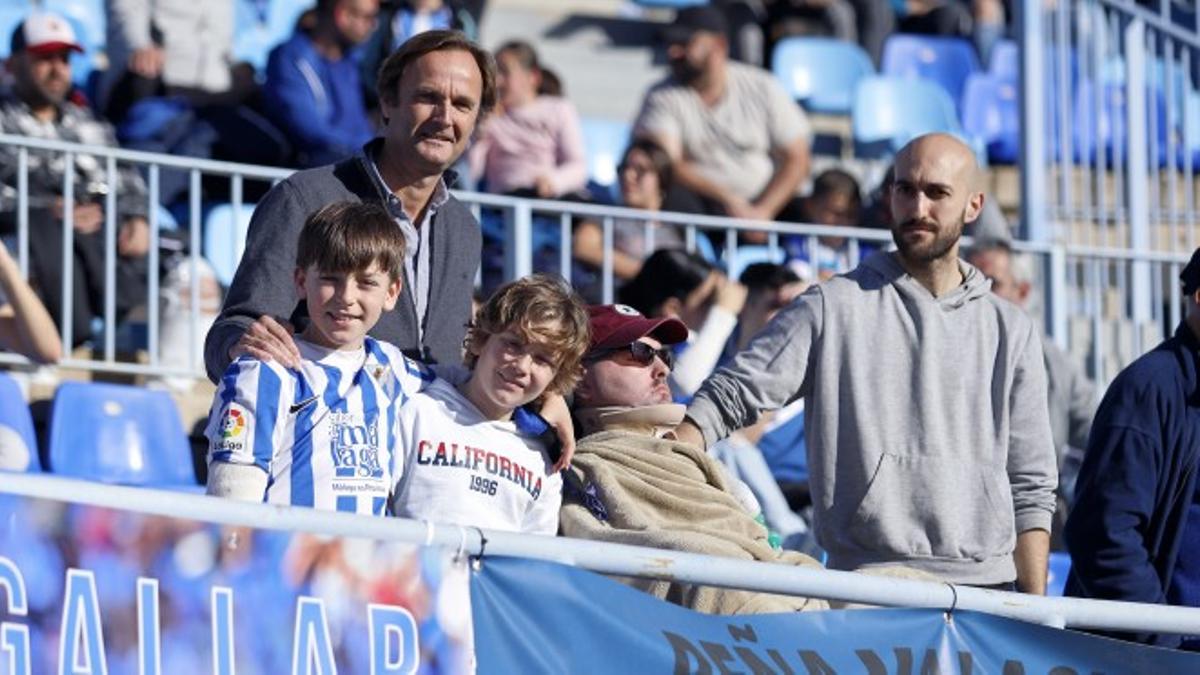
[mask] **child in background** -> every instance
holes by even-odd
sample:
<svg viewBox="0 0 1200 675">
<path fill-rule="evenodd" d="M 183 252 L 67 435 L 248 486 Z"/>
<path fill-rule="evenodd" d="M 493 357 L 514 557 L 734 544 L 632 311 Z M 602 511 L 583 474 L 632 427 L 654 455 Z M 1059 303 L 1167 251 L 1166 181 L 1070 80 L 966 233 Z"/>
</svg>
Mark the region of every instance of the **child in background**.
<svg viewBox="0 0 1200 675">
<path fill-rule="evenodd" d="M 562 280 L 548 275 L 532 275 L 503 286 L 480 308 L 466 338 L 468 379 L 457 386 L 440 379 L 410 399 L 400 412 L 398 431 L 399 441 L 392 471 L 397 480 L 392 502 L 396 516 L 503 530 L 554 535 L 557 531 L 562 482 L 546 444 L 545 424 L 521 408 L 550 394 L 567 395 L 580 377 L 582 357 L 589 344 L 588 314 L 580 297 Z"/>
<path fill-rule="evenodd" d="M 398 407 L 435 377 L 425 366 L 404 356 L 397 347 L 366 336 L 383 312 L 394 308 L 401 290 L 405 240 L 389 214 L 379 205 L 337 201 L 310 215 L 300 235 L 294 278 L 298 296 L 307 302 L 309 325 L 294 337 L 303 361 L 298 369 L 288 369 L 277 363 L 243 355 L 229 366 L 218 386 L 206 434 L 209 440 L 208 494 L 255 501 L 383 516 L 391 486 L 392 453 Z"/>
</svg>

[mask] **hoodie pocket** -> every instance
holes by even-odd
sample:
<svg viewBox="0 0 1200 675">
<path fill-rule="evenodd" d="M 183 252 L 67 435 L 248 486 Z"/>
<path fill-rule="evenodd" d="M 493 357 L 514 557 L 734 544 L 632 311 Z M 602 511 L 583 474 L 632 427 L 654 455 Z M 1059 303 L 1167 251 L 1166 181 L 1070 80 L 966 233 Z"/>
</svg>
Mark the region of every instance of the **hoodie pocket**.
<svg viewBox="0 0 1200 675">
<path fill-rule="evenodd" d="M 900 456 L 884 453 L 881 458 L 863 496 L 850 520 L 845 536 L 854 547 L 875 557 L 912 557 L 983 560 L 1011 551 L 1013 539 L 1013 510 L 1004 469 L 932 456 Z"/>
</svg>

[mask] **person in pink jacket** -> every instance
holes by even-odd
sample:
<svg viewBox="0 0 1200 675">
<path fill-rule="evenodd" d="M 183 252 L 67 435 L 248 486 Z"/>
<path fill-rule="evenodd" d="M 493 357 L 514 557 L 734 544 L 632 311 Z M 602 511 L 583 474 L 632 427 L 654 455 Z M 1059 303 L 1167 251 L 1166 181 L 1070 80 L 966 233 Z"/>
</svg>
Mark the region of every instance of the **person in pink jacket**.
<svg viewBox="0 0 1200 675">
<path fill-rule="evenodd" d="M 498 102 L 497 110 L 481 127 L 477 140 L 468 154 L 472 178 L 485 181 L 487 192 L 543 198 L 555 198 L 583 189 L 588 178 L 581 127 L 575 107 L 563 97 L 548 92 L 548 78 L 554 77 L 543 72 L 534 49 L 528 43 L 515 41 L 504 44 L 496 51 Z"/>
</svg>

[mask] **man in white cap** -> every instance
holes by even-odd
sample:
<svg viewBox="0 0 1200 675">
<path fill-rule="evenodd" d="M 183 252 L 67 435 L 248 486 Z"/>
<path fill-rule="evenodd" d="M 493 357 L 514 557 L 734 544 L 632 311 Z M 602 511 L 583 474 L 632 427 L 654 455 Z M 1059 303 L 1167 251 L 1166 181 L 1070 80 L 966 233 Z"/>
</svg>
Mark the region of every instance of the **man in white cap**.
<svg viewBox="0 0 1200 675">
<path fill-rule="evenodd" d="M 92 155 L 76 154 L 71 169 L 74 174 L 74 202 L 69 218 L 73 229 L 73 262 L 72 341 L 78 344 L 90 336 L 91 319 L 102 315 L 104 304 L 104 205 L 107 192 L 116 190 L 118 219 L 116 281 L 116 310 L 118 318 L 146 300 L 145 257 L 149 247 L 146 188 L 138 172 L 129 165 L 119 166 L 111 186 L 104 161 Z M 52 13 L 33 13 L 17 26 L 11 36 L 11 55 L 6 66 L 14 81 L 12 93 L 0 99 L 0 132 L 35 138 L 105 146 L 117 146 L 112 127 L 95 117 L 73 93 L 70 53 L 83 51 L 68 21 Z M 56 323 L 62 328 L 63 261 L 64 177 L 66 169 L 62 152 L 30 151 L 27 164 L 30 259 L 30 282 L 39 292 Z M 18 147 L 0 145 L 0 236 L 14 235 L 17 219 Z"/>
</svg>

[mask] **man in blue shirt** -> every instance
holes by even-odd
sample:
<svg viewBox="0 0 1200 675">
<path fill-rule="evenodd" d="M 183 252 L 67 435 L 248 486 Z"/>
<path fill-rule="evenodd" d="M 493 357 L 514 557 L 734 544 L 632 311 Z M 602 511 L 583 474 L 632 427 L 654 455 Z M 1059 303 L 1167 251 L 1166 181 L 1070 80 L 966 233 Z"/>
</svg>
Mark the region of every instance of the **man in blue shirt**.
<svg viewBox="0 0 1200 675">
<path fill-rule="evenodd" d="M 1179 277 L 1186 305 L 1185 318 L 1173 336 L 1120 372 L 1107 391 L 1094 420 L 1076 485 L 1075 503 L 1066 524 L 1065 537 L 1074 565 L 1066 587 L 1067 594 L 1081 597 L 1200 607 L 1200 490 L 1196 478 L 1200 465 L 1200 250 L 1196 251 Z M 1200 649 L 1200 640 L 1172 635 L 1135 635 L 1136 640 L 1162 646 Z"/>
<path fill-rule="evenodd" d="M 329 163 L 354 153 L 373 136 L 373 128 L 365 109 L 355 47 L 365 41 L 375 29 L 379 5 L 378 0 L 319 0 L 314 11 L 314 21 L 311 27 L 299 26 L 292 37 L 272 51 L 268 61 L 265 86 L 263 92 L 268 113 L 287 135 L 293 144 L 299 164 L 308 167 Z"/>
</svg>

